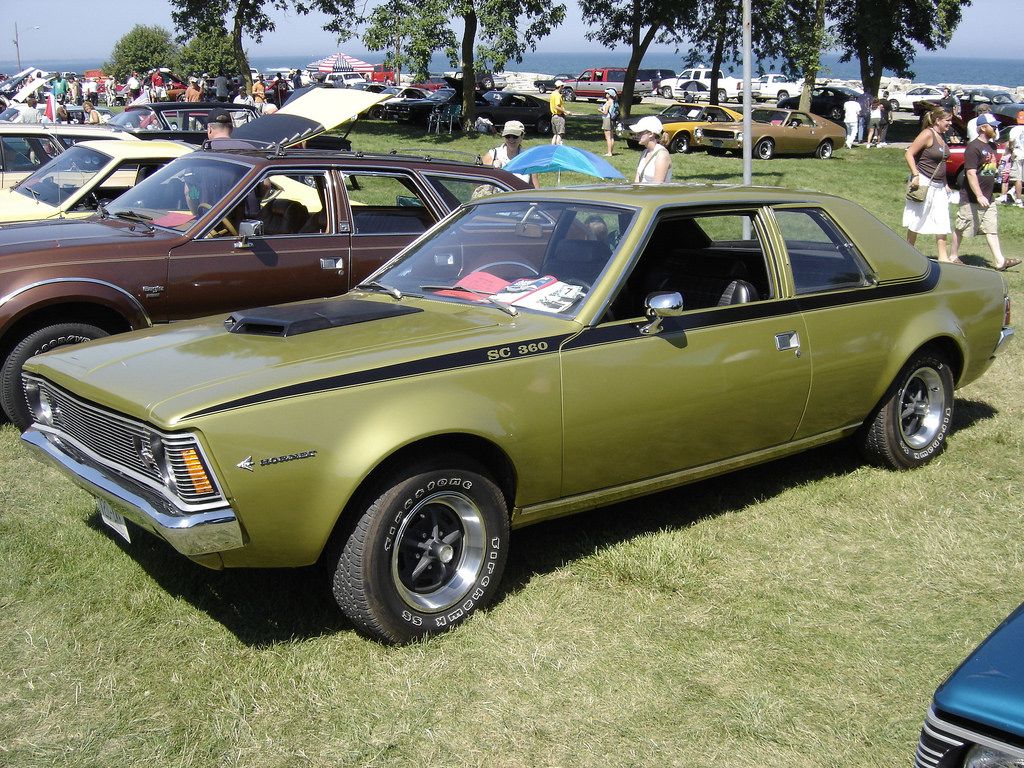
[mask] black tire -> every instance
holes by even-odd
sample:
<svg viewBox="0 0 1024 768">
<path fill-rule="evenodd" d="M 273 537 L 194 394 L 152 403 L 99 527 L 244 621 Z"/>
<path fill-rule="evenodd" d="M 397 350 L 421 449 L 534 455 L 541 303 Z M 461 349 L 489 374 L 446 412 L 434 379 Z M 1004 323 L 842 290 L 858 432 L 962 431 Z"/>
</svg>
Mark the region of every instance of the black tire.
<svg viewBox="0 0 1024 768">
<path fill-rule="evenodd" d="M 536 125 L 536 129 L 538 133 L 543 135 L 550 134 L 552 129 L 550 116 L 544 116 L 539 119 Z"/>
<path fill-rule="evenodd" d="M 665 86 L 660 89 L 660 94 L 663 98 L 668 99 L 672 99 L 672 90 L 670 86 Z"/>
<path fill-rule="evenodd" d="M 768 138 L 761 138 L 755 145 L 753 149 L 753 155 L 759 159 L 764 160 L 770 160 L 774 155 L 774 144 L 772 140 Z"/>
<path fill-rule="evenodd" d="M 835 122 L 843 123 L 844 115 L 842 107 L 833 107 L 829 112 L 828 117 Z"/>
<path fill-rule="evenodd" d="M 691 143 L 690 136 L 686 131 L 678 131 L 669 143 L 669 152 L 674 153 L 686 154 L 690 152 Z"/>
<path fill-rule="evenodd" d="M 497 486 L 469 460 L 457 458 L 416 467 L 384 484 L 384 491 L 362 514 L 340 549 L 331 584 L 336 603 L 361 633 L 385 642 L 402 643 L 452 628 L 488 604 L 496 592 L 506 560 L 509 541 L 509 518 L 505 498 Z"/>
<path fill-rule="evenodd" d="M 834 148 L 831 141 L 826 139 L 821 142 L 816 149 L 815 153 L 815 157 L 825 160 L 832 157 Z"/>
<path fill-rule="evenodd" d="M 892 98 L 889 103 L 890 112 L 895 112 L 900 109 L 898 101 Z"/>
<path fill-rule="evenodd" d="M 903 368 L 886 394 L 881 404 L 859 433 L 861 450 L 870 463 L 894 469 L 906 469 L 918 467 L 928 462 L 943 450 L 953 416 L 954 404 L 954 384 L 952 371 L 946 359 L 940 353 L 924 352 L 913 357 Z"/>
<path fill-rule="evenodd" d="M 564 87 L 563 90 L 563 99 L 566 101 L 572 102 L 576 100 L 576 96 L 575 92 L 572 88 Z"/>
<path fill-rule="evenodd" d="M 544 85 L 539 85 L 537 86 L 539 93 L 544 94 L 546 94 L 547 90 L 546 86 Z"/>
<path fill-rule="evenodd" d="M 790 94 L 785 90 L 780 90 L 776 96 L 776 102 L 780 102 L 788 98 Z"/>
<path fill-rule="evenodd" d="M 62 347 L 107 336 L 107 332 L 97 327 L 81 323 L 59 323 L 39 329 L 31 333 L 14 346 L 0 367 L 0 406 L 13 424 L 23 431 L 31 424 L 32 418 L 21 384 L 21 374 L 24 364 L 30 357 Z"/>
<path fill-rule="evenodd" d="M 728 100 L 728 95 L 725 89 L 720 88 L 717 93 L 718 93 L 718 104 L 725 104 Z"/>
</svg>

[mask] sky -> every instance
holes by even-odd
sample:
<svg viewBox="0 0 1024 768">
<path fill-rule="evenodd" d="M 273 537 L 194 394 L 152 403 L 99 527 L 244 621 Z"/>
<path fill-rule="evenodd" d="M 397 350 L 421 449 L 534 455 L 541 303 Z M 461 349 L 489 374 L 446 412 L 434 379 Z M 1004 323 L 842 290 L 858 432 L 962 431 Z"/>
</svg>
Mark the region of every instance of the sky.
<svg viewBox="0 0 1024 768">
<path fill-rule="evenodd" d="M 3 30 L 3 41 L 0 45 L 0 61 L 15 61 L 14 41 L 16 23 L 23 63 L 38 59 L 94 60 L 98 63 L 107 58 L 114 43 L 136 24 L 158 25 L 173 30 L 170 14 L 173 5 L 165 0 L 88 0 L 39 0 L 31 4 L 20 0 L 0 0 L 0 26 Z M 1024 13 L 1020 12 L 1024 0 L 973 0 L 973 5 L 964 9 L 963 19 L 945 53 L 951 56 L 992 59 L 1006 53 L 1021 59 L 1020 41 L 1024 40 Z M 247 41 L 245 46 L 250 56 L 320 56 L 340 49 L 357 52 L 362 48 L 356 41 L 338 46 L 336 36 L 321 29 L 327 18 L 320 14 L 305 16 L 291 12 L 277 17 L 277 30 L 266 36 L 262 45 Z M 592 48 L 583 37 L 578 0 L 565 0 L 567 7 L 567 21 L 539 44 L 538 50 L 544 52 L 568 52 L 585 51 Z M 999 41 L 1014 41 L 1002 46 Z"/>
</svg>

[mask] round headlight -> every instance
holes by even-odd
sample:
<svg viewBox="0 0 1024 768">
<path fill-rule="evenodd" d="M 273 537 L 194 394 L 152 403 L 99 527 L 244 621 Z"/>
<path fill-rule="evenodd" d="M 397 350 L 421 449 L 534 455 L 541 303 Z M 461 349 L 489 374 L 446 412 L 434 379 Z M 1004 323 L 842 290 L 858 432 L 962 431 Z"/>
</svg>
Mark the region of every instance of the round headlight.
<svg viewBox="0 0 1024 768">
<path fill-rule="evenodd" d="M 1024 758 L 1016 758 L 1009 754 L 987 746 L 974 745 L 968 753 L 963 763 L 963 768 L 1024 768 Z"/>
<path fill-rule="evenodd" d="M 695 137 L 699 139 L 702 138 L 703 134 L 703 130 L 700 128 L 696 128 L 694 132 Z"/>
</svg>

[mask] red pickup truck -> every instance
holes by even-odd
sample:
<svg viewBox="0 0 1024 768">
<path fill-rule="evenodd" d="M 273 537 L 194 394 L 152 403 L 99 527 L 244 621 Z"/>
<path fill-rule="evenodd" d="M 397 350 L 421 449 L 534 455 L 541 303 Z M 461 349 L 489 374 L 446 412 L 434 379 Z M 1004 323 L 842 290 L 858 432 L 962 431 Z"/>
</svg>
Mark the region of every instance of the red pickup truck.
<svg viewBox="0 0 1024 768">
<path fill-rule="evenodd" d="M 603 98 L 605 90 L 610 87 L 621 93 L 623 88 L 626 68 L 595 68 L 586 70 L 575 79 L 566 81 L 563 91 L 564 98 L 569 101 L 580 99 L 598 100 Z M 645 96 L 650 95 L 653 91 L 653 83 L 649 80 L 636 79 L 634 86 L 633 102 L 638 103 Z"/>
</svg>

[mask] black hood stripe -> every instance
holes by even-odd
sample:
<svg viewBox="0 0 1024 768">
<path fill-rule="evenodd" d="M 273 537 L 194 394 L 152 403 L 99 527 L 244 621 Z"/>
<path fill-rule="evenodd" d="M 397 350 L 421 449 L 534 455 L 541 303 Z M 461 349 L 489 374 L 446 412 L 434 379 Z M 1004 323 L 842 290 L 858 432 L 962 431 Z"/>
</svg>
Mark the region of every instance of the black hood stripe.
<svg viewBox="0 0 1024 768">
<path fill-rule="evenodd" d="M 587 328 L 581 332 L 495 345 L 325 378 L 270 390 L 229 401 L 187 414 L 184 418 L 188 419 L 277 400 L 450 370 L 511 361 L 522 357 L 551 354 L 563 350 L 574 350 L 642 338 L 640 329 L 645 323 L 624 323 Z M 664 332 L 672 333 L 813 311 L 845 305 L 884 300 L 930 292 L 937 285 L 940 273 L 938 265 L 932 261 L 928 273 L 918 280 L 857 290 L 822 294 L 779 301 L 755 302 L 710 310 L 692 312 L 680 317 L 666 319 L 663 325 Z"/>
</svg>

